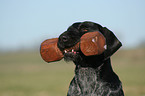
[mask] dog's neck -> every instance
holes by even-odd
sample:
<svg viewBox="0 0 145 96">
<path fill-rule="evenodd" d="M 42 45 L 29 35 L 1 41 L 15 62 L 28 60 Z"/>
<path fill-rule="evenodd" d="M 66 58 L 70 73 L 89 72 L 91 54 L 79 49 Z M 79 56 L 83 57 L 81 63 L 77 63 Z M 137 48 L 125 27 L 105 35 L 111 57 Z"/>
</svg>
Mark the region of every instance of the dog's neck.
<svg viewBox="0 0 145 96">
<path fill-rule="evenodd" d="M 78 55 L 78 57 L 74 60 L 76 61 L 73 61 L 77 67 L 91 67 L 95 69 L 96 69 L 104 63 L 105 63 L 103 56 L 104 58 L 104 54 L 91 56 L 86 56 L 82 53 L 80 51 L 80 55 Z"/>
<path fill-rule="evenodd" d="M 77 75 L 81 75 L 82 77 L 82 75 L 87 77 L 89 76 L 87 75 L 92 76 L 93 79 L 94 75 L 93 72 L 95 72 L 95 77 L 96 77 L 98 81 L 102 81 L 112 83 L 116 82 L 115 83 L 121 82 L 117 80 L 119 80 L 117 75 L 113 72 L 113 70 L 111 66 L 110 58 L 106 60 L 105 61 L 99 62 L 99 64 L 97 64 L 97 62 L 95 62 L 93 63 L 97 65 L 97 67 L 87 66 L 89 67 L 86 66 L 84 67 L 80 65 L 76 65 L 75 74 Z"/>
</svg>

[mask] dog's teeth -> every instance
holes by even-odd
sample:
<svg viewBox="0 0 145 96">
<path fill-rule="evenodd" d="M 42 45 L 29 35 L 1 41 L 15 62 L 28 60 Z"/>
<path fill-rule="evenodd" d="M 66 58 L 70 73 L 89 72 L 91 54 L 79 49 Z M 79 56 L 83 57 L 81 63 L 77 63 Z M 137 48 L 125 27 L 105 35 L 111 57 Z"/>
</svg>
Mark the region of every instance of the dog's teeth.
<svg viewBox="0 0 145 96">
<path fill-rule="evenodd" d="M 72 49 L 72 52 L 74 52 L 74 49 Z"/>
<path fill-rule="evenodd" d="M 67 53 L 66 49 L 64 52 Z"/>
</svg>

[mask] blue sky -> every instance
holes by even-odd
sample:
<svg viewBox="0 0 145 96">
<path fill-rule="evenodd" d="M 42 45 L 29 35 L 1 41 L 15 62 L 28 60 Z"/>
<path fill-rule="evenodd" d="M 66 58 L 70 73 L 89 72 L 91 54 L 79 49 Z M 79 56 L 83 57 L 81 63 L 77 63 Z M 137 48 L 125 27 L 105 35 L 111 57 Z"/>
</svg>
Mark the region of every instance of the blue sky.
<svg viewBox="0 0 145 96">
<path fill-rule="evenodd" d="M 114 32 L 119 39 L 123 44 L 123 48 L 132 48 L 139 45 L 141 42 L 145 41 L 145 0 L 0 0 L 0 51 L 14 50 L 23 49 L 27 49 L 35 47 L 39 47 L 41 42 L 46 39 L 51 38 L 57 37 L 69 27 L 72 23 L 80 21 L 92 21 L 100 24 L 107 27 Z"/>
</svg>

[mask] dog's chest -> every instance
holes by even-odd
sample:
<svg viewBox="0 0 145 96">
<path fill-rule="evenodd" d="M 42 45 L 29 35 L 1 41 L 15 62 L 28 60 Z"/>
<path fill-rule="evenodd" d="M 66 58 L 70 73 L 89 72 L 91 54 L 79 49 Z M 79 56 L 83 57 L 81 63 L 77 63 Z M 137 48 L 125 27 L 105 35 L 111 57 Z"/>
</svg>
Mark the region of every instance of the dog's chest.
<svg viewBox="0 0 145 96">
<path fill-rule="evenodd" d="M 76 82 L 77 82 L 79 87 L 83 94 L 84 95 L 90 94 L 91 92 L 92 96 L 94 94 L 99 94 L 97 95 L 101 94 L 106 84 L 102 82 L 99 81 L 99 70 L 96 70 L 92 68 L 78 68 L 80 69 L 76 70 L 76 76 L 75 74 Z M 108 91 L 109 91 L 107 87 L 105 88 L 107 92 Z"/>
<path fill-rule="evenodd" d="M 92 68 L 78 68 L 80 69 L 76 70 L 76 78 L 80 81 L 84 83 L 88 82 L 91 83 L 98 81 L 97 79 L 98 79 L 99 72 L 97 72 Z"/>
</svg>

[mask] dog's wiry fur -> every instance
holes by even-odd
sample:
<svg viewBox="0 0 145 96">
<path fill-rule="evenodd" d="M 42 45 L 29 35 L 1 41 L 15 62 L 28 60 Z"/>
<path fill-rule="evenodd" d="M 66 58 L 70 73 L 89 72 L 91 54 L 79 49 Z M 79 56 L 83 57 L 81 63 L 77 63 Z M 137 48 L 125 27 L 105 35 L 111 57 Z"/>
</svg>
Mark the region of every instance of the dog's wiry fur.
<svg viewBox="0 0 145 96">
<path fill-rule="evenodd" d="M 112 69 L 111 65 L 110 56 L 118 50 L 122 45 L 121 43 L 113 33 L 108 29 L 107 28 L 93 22 L 87 22 L 89 21 L 85 22 L 79 22 L 75 23 L 68 28 L 68 30 L 63 33 L 59 36 L 58 45 L 59 49 L 64 53 L 64 58 L 67 62 L 67 60 L 72 60 L 76 66 L 75 71 L 75 75 L 72 81 L 71 81 L 67 95 L 68 96 L 124 96 L 123 89 L 122 91 L 122 86 L 121 82 L 118 77 L 114 72 Z M 107 48 L 103 53 L 99 55 L 89 56 L 85 56 L 80 50 L 74 53 L 72 52 L 64 52 L 64 50 L 65 49 L 73 46 L 79 42 L 82 35 L 89 32 L 95 32 L 93 31 L 98 31 L 102 33 L 104 36 L 106 40 Z"/>
</svg>

